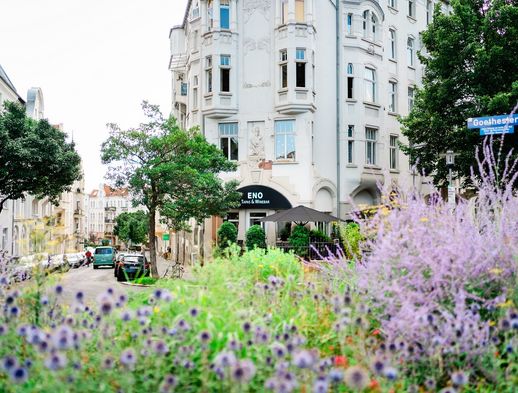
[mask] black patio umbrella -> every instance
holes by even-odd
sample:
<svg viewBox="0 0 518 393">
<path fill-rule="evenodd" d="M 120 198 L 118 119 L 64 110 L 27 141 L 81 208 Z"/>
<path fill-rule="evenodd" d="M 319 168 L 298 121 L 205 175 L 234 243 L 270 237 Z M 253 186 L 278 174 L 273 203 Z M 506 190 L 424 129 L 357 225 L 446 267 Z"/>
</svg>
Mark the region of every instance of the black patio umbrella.
<svg viewBox="0 0 518 393">
<path fill-rule="evenodd" d="M 274 222 L 294 222 L 298 223 L 319 222 L 328 222 L 341 221 L 340 219 L 327 213 L 321 212 L 314 209 L 303 206 L 298 206 L 293 208 L 279 212 L 269 216 L 264 217 L 260 219 L 261 222 L 265 222 L 269 221 Z"/>
</svg>

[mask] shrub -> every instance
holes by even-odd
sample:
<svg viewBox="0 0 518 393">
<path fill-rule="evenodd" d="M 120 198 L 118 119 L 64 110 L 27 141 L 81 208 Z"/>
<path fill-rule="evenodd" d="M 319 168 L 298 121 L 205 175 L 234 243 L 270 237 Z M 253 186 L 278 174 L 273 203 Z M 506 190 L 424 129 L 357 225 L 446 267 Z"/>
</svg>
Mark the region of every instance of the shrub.
<svg viewBox="0 0 518 393">
<path fill-rule="evenodd" d="M 293 248 L 294 252 L 301 257 L 308 256 L 309 238 L 309 233 L 310 233 L 309 229 L 301 225 L 296 225 L 293 229 L 291 236 L 289 238 L 289 243 Z"/>
<path fill-rule="evenodd" d="M 266 248 L 266 237 L 265 232 L 260 225 L 252 225 L 246 233 L 246 246 L 249 251 L 255 248 L 255 247 L 260 248 Z"/>
<path fill-rule="evenodd" d="M 237 242 L 237 238 L 238 232 L 236 227 L 233 223 L 229 222 L 224 222 L 219 228 L 217 232 L 218 240 L 217 244 L 220 249 L 226 249 L 229 245 Z"/>
<path fill-rule="evenodd" d="M 350 260 L 357 260 L 360 256 L 360 244 L 363 239 L 363 237 L 360 230 L 360 226 L 356 223 L 349 223 L 345 225 L 342 225 L 339 231 L 340 236 L 344 247 L 345 256 Z"/>
<path fill-rule="evenodd" d="M 320 230 L 314 229 L 309 232 L 309 237 L 311 242 L 320 243 L 326 243 L 331 242 L 331 238 Z"/>
<path fill-rule="evenodd" d="M 287 241 L 289 238 L 291 234 L 291 222 L 290 224 L 289 222 L 285 224 L 284 228 L 282 228 L 279 234 L 281 241 Z"/>
</svg>

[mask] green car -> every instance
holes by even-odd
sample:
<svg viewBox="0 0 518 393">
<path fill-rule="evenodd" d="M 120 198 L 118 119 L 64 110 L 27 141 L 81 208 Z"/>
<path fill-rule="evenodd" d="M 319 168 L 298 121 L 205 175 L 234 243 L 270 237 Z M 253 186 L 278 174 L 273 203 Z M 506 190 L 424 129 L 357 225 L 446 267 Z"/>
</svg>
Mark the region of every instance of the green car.
<svg viewBox="0 0 518 393">
<path fill-rule="evenodd" d="M 96 269 L 100 266 L 109 266 L 113 268 L 115 265 L 116 253 L 113 247 L 106 246 L 104 247 L 97 247 L 94 252 L 93 257 L 94 255 L 93 268 Z"/>
</svg>

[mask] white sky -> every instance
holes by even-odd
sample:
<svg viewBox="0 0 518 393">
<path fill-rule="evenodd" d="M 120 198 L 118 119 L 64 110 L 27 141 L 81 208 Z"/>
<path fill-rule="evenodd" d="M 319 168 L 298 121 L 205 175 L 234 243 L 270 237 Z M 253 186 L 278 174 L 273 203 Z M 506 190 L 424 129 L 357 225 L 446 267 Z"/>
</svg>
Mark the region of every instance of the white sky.
<svg viewBox="0 0 518 393">
<path fill-rule="evenodd" d="M 141 119 L 140 102 L 145 99 L 160 106 L 163 113 L 168 116 L 170 109 L 171 83 L 168 69 L 169 53 L 169 28 L 182 22 L 187 0 L 0 0 L 0 62 L 22 98 L 26 99 L 27 90 L 31 87 L 42 87 L 45 106 L 45 116 L 53 124 L 62 123 L 69 135 L 73 134 L 77 149 L 82 157 L 86 181 L 86 191 L 96 188 L 104 179 L 105 169 L 100 162 L 100 144 L 109 136 L 105 124 L 112 121 L 123 127 L 137 126 Z"/>
</svg>

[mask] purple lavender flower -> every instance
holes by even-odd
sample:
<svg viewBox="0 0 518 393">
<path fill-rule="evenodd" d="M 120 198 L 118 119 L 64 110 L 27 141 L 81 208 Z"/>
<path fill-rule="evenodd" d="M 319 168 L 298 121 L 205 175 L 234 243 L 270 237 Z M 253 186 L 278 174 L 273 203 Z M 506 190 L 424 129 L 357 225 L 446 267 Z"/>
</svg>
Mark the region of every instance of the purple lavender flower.
<svg viewBox="0 0 518 393">
<path fill-rule="evenodd" d="M 59 370 L 64 368 L 66 366 L 67 362 L 66 356 L 64 354 L 57 352 L 53 352 L 45 359 L 44 363 L 47 368 L 53 371 Z"/>
</svg>

